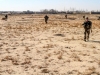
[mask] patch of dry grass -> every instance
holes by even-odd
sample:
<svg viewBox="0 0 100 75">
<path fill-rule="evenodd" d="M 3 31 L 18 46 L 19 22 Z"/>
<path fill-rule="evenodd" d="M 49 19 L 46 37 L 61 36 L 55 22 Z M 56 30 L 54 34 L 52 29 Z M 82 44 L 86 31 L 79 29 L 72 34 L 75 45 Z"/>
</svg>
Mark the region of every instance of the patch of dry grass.
<svg viewBox="0 0 100 75">
<path fill-rule="evenodd" d="M 31 75 L 37 73 L 50 73 L 55 75 L 56 74 L 64 73 L 70 75 L 68 74 L 83 75 L 88 75 L 95 74 L 99 75 L 100 60 L 99 59 L 99 44 L 100 43 L 88 41 L 90 42 L 85 42 L 83 41 L 84 31 L 82 24 L 84 21 L 82 17 L 82 14 L 74 15 L 68 15 L 69 19 L 65 19 L 64 15 L 58 14 L 49 14 L 49 17 L 48 24 L 45 24 L 44 19 L 44 14 L 34 14 L 32 15 L 15 15 L 9 16 L 9 17 L 8 21 L 0 21 L 0 61 L 1 59 L 0 66 L 0 71 L 1 75 L 8 75 L 19 74 L 23 75 L 23 71 L 25 75 L 26 74 Z M 90 19 L 93 23 L 93 32 L 91 37 L 90 35 L 90 39 L 93 40 L 99 39 L 99 35 L 100 21 L 97 21 L 96 18 L 92 18 L 94 19 Z M 93 16 L 91 15 L 90 15 L 91 17 Z M 93 65 L 93 67 L 90 66 Z"/>
</svg>

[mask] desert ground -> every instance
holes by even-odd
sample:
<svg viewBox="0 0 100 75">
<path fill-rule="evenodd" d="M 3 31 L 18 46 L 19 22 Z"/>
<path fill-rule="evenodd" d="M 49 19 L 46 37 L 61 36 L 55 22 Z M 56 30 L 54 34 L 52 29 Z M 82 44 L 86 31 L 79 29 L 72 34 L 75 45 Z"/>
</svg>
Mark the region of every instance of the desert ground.
<svg viewBox="0 0 100 75">
<path fill-rule="evenodd" d="M 68 14 L 68 19 L 65 18 L 64 14 L 48 14 L 49 17 L 48 24 L 45 24 L 44 19 L 45 14 L 25 14 L 21 15 L 8 15 L 8 20 L 6 21 L 1 19 L 5 16 L 4 15 L 0 15 L 0 75 L 100 75 L 100 20 L 97 20 L 97 16 L 99 16 L 100 15 L 86 14 L 85 15 L 93 22 L 92 32 L 90 35 L 90 40 L 87 42 L 84 41 L 84 29 L 82 25 L 82 24 L 84 21 L 83 17 L 82 17 L 84 14 L 72 14 L 74 15 Z"/>
</svg>

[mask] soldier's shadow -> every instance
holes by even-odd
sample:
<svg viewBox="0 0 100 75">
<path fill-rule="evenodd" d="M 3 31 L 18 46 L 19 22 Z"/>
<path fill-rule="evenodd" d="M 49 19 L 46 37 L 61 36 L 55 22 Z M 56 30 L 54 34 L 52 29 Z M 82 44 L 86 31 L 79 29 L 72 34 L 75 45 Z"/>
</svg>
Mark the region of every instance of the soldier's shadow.
<svg viewBox="0 0 100 75">
<path fill-rule="evenodd" d="M 100 41 L 89 40 L 91 41 L 88 42 L 99 43 L 100 43 Z"/>
<path fill-rule="evenodd" d="M 65 37 L 65 35 L 63 34 L 54 34 L 54 36 L 58 36 Z"/>
</svg>

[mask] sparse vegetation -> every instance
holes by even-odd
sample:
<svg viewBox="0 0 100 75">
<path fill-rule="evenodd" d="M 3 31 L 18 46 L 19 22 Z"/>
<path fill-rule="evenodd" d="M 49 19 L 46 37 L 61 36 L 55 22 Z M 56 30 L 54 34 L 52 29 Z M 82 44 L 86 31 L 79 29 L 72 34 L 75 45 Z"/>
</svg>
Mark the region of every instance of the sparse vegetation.
<svg viewBox="0 0 100 75">
<path fill-rule="evenodd" d="M 23 75 L 23 72 L 28 75 L 32 75 L 36 73 L 42 73 L 59 74 L 68 74 L 83 75 L 100 74 L 100 51 L 99 47 L 100 43 L 100 21 L 98 20 L 97 19 L 96 15 L 89 15 L 90 19 L 93 23 L 93 32 L 92 32 L 90 37 L 90 41 L 86 42 L 84 42 L 84 29 L 82 25 L 83 21 L 84 23 L 83 17 L 82 19 L 83 14 L 68 14 L 67 19 L 65 18 L 65 14 L 48 14 L 49 17 L 48 24 L 45 24 L 44 19 L 44 14 L 23 14 L 20 15 L 11 15 L 7 21 L 1 20 L 0 21 L 0 74 L 3 75 L 13 75 L 17 74 L 19 75 Z M 1 18 L 2 18 L 1 14 L 0 17 Z M 85 15 L 88 16 L 88 14 Z"/>
</svg>

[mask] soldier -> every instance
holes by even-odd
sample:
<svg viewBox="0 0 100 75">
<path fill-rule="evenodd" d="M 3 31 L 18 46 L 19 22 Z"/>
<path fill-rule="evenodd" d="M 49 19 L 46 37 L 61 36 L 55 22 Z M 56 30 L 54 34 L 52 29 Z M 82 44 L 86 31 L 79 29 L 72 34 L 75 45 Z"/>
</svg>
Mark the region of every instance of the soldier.
<svg viewBox="0 0 100 75">
<path fill-rule="evenodd" d="M 8 17 L 7 13 L 5 16 L 5 20 L 7 21 Z"/>
<path fill-rule="evenodd" d="M 49 18 L 46 14 L 44 18 L 45 18 L 45 22 L 47 25 L 47 22 Z"/>
<path fill-rule="evenodd" d="M 67 13 L 65 16 L 66 20 L 67 18 Z"/>
<path fill-rule="evenodd" d="M 5 15 L 5 18 L 8 19 L 8 15 Z"/>
<path fill-rule="evenodd" d="M 83 17 L 84 21 L 85 19 L 85 14 Z"/>
<path fill-rule="evenodd" d="M 90 29 L 92 33 L 92 22 L 90 21 L 89 20 L 87 16 L 86 21 L 81 25 L 84 25 L 85 32 L 84 33 L 84 41 L 87 41 L 85 40 L 89 41 Z"/>
</svg>

